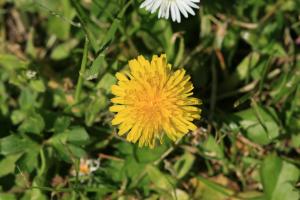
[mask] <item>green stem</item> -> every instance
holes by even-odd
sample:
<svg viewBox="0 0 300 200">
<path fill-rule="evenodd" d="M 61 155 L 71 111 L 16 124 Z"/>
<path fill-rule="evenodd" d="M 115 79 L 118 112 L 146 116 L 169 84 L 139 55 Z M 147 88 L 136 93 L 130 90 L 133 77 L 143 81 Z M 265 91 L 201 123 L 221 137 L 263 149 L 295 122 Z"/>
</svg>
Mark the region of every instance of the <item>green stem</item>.
<svg viewBox="0 0 300 200">
<path fill-rule="evenodd" d="M 75 185 L 77 189 L 79 185 L 79 178 L 80 164 L 80 159 L 78 158 L 76 158 L 74 165 L 75 163 L 76 178 L 75 176 L 76 180 L 75 178 Z"/>
<path fill-rule="evenodd" d="M 85 41 L 84 50 L 81 64 L 81 68 L 80 68 L 78 80 L 76 88 L 75 97 L 75 102 L 76 104 L 79 100 L 83 84 L 85 71 L 86 70 L 87 58 L 88 52 L 89 42 L 86 36 Z"/>
<path fill-rule="evenodd" d="M 40 150 L 41 165 L 39 171 L 39 176 L 42 176 L 45 172 L 46 166 L 46 162 L 45 155 L 42 147 Z"/>
<path fill-rule="evenodd" d="M 97 41 L 93 34 L 90 30 L 88 25 L 89 21 L 89 18 L 87 14 L 83 9 L 80 3 L 80 1 L 76 0 L 71 0 L 71 3 L 74 8 L 75 8 L 77 16 L 78 17 L 84 32 L 91 43 L 93 50 L 96 52 L 98 48 L 97 43 Z"/>
</svg>

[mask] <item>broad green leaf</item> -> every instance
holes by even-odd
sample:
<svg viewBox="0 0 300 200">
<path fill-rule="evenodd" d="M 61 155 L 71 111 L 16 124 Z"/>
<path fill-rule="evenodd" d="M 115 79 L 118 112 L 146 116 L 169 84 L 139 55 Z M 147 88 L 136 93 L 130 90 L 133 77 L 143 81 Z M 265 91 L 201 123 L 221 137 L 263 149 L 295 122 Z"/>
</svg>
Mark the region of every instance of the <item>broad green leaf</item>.
<svg viewBox="0 0 300 200">
<path fill-rule="evenodd" d="M 165 192 L 169 192 L 171 193 L 175 191 L 176 185 L 175 187 L 175 182 L 174 178 L 161 172 L 159 169 L 149 164 L 149 165 L 146 166 L 146 171 L 150 180 L 152 181 L 156 188 L 161 189 Z"/>
<path fill-rule="evenodd" d="M 97 88 L 105 90 L 106 93 L 110 93 L 111 87 L 112 85 L 116 83 L 116 78 L 110 73 L 106 73 L 102 78 L 98 84 L 97 83 Z"/>
<path fill-rule="evenodd" d="M 195 185 L 197 185 L 196 191 L 194 195 L 194 196 L 196 199 L 207 200 L 228 200 L 226 199 L 238 200 L 238 199 L 233 197 L 233 196 L 235 192 L 225 187 L 206 178 L 198 176 L 194 181 L 196 182 Z"/>
<path fill-rule="evenodd" d="M 15 170 L 15 162 L 19 159 L 22 154 L 23 153 L 18 153 L 20 154 L 14 154 L 6 156 L 5 158 L 0 160 L 0 177 L 2 177 L 6 175 L 14 172 Z"/>
<path fill-rule="evenodd" d="M 0 200 L 16 200 L 16 196 L 13 194 L 4 193 L 0 193 Z"/>
<path fill-rule="evenodd" d="M 13 70 L 22 68 L 24 69 L 25 67 L 26 69 L 29 64 L 29 63 L 30 62 L 21 60 L 14 55 L 10 54 L 0 54 L 0 67 L 4 67 L 5 68 L 8 70 Z"/>
<path fill-rule="evenodd" d="M 108 105 L 109 100 L 108 100 L 106 95 L 105 95 L 101 92 L 99 92 L 99 97 L 98 95 L 93 97 L 91 97 L 91 100 L 89 104 L 86 109 L 85 114 L 85 121 L 87 125 L 88 126 L 92 126 L 96 119 L 99 119 L 99 116 L 102 110 L 103 112 L 104 110 Z"/>
<path fill-rule="evenodd" d="M 293 134 L 291 140 L 293 147 L 298 148 L 300 148 L 300 134 Z"/>
<path fill-rule="evenodd" d="M 126 176 L 130 178 L 134 181 L 135 178 L 139 177 L 142 172 L 144 172 L 145 164 L 137 162 L 133 156 L 128 156 L 125 161 L 124 164 L 124 170 L 126 174 Z"/>
<path fill-rule="evenodd" d="M 42 93 L 43 92 L 45 92 L 46 88 L 44 82 L 41 80 L 31 80 L 30 82 L 30 86 L 34 91 Z"/>
<path fill-rule="evenodd" d="M 14 134 L 12 134 L 8 136 L 0 139 L 0 154 L 5 155 L 13 154 L 16 153 L 24 151 L 28 146 L 28 141 Z"/>
<path fill-rule="evenodd" d="M 40 114 L 36 113 L 34 113 L 26 118 L 19 127 L 18 129 L 20 132 L 27 133 L 41 134 L 45 127 L 45 123 L 43 118 Z"/>
<path fill-rule="evenodd" d="M 43 194 L 42 190 L 38 189 L 32 189 L 30 190 L 26 190 L 24 194 L 21 199 L 22 200 L 46 200 L 48 199 L 45 194 Z"/>
<path fill-rule="evenodd" d="M 68 135 L 67 140 L 73 144 L 78 145 L 82 145 L 86 144 L 89 140 L 89 136 L 85 129 L 81 127 L 73 127 L 71 128 L 64 133 Z"/>
<path fill-rule="evenodd" d="M 84 149 L 80 147 L 64 141 L 59 138 L 53 138 L 51 141 L 51 145 L 53 146 L 57 153 L 58 157 L 66 162 L 70 163 L 74 163 L 73 162 L 75 158 L 79 158 L 86 157 L 86 153 Z"/>
<path fill-rule="evenodd" d="M 73 156 L 77 158 L 83 158 L 87 156 L 87 155 L 86 151 L 82 148 L 78 146 L 72 144 L 68 144 L 68 148 L 70 151 L 71 156 Z"/>
<path fill-rule="evenodd" d="M 241 132 L 247 137 L 256 143 L 263 145 L 269 144 L 271 142 L 277 137 L 279 136 L 279 126 L 277 121 L 278 121 L 276 113 L 273 108 L 267 107 L 262 107 L 256 106 L 258 107 L 252 106 L 254 107 L 237 113 L 236 113 L 232 119 L 233 120 L 238 124 Z"/>
<path fill-rule="evenodd" d="M 86 152 L 80 146 L 88 143 L 89 141 L 89 136 L 85 129 L 81 127 L 71 127 L 63 132 L 55 134 L 51 139 L 50 137 L 49 143 L 54 147 L 58 154 L 60 158 L 67 162 L 71 162 L 73 157 L 80 158 L 85 156 Z"/>
<path fill-rule="evenodd" d="M 55 120 L 53 128 L 54 128 L 54 132 L 56 133 L 60 133 L 63 132 L 70 126 L 71 122 L 71 118 L 66 116 L 61 116 L 59 117 Z"/>
<path fill-rule="evenodd" d="M 78 40 L 76 39 L 72 39 L 66 42 L 61 44 L 54 48 L 51 54 L 51 58 L 55 60 L 61 60 L 67 58 L 70 54 L 70 53 L 73 49 L 78 44 Z"/>
<path fill-rule="evenodd" d="M 60 138 L 54 137 L 56 138 L 51 138 L 51 145 L 53 146 L 57 153 L 59 158 L 65 161 L 65 162 L 72 163 L 72 159 L 71 159 L 73 155 L 72 155 L 70 150 L 68 146 L 65 141 L 60 140 Z"/>
<path fill-rule="evenodd" d="M 299 191 L 295 187 L 296 182 L 299 181 L 300 173 L 299 169 L 295 166 L 287 162 L 280 159 L 280 158 L 273 154 L 266 157 L 262 164 L 261 168 L 261 172 L 260 172 L 265 195 L 265 199 L 270 200 L 281 200 L 285 199 L 292 200 L 298 200 L 300 197 Z"/>
<path fill-rule="evenodd" d="M 18 100 L 21 108 L 23 110 L 32 110 L 30 109 L 34 108 L 34 103 L 36 100 L 37 95 L 33 91 L 28 88 L 24 88 L 22 91 L 20 96 Z"/>
<path fill-rule="evenodd" d="M 11 119 L 13 123 L 14 125 L 15 123 L 15 125 L 20 123 L 21 122 L 26 118 L 26 112 L 25 112 L 21 110 L 14 110 L 11 114 Z"/>
<path fill-rule="evenodd" d="M 68 0 L 63 0 L 59 1 L 54 1 L 56 5 L 55 4 L 55 7 L 46 8 L 56 13 L 55 14 L 57 15 L 50 15 L 48 19 L 47 28 L 49 34 L 53 34 L 58 38 L 62 40 L 66 40 L 68 39 L 70 35 L 71 23 L 70 23 L 75 15 L 75 11 L 72 8 Z"/>
<path fill-rule="evenodd" d="M 38 160 L 39 150 L 38 148 L 29 148 L 26 153 L 22 155 L 18 161 L 17 160 L 17 164 L 22 172 L 26 172 L 30 173 L 34 170 L 36 169 L 36 168 L 39 164 Z"/>
<path fill-rule="evenodd" d="M 168 146 L 165 144 L 161 144 L 163 145 L 159 145 L 153 149 L 150 149 L 146 147 L 142 148 L 135 146 L 134 151 L 134 153 L 138 162 L 143 163 L 148 163 L 153 162 L 159 159 L 163 153 L 167 150 Z"/>
</svg>

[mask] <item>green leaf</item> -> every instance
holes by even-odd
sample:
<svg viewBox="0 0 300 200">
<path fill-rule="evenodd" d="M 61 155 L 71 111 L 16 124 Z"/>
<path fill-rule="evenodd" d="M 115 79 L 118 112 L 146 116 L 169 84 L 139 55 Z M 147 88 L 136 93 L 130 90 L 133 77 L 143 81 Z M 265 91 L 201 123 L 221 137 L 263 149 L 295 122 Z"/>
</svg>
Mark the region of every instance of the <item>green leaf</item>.
<svg viewBox="0 0 300 200">
<path fill-rule="evenodd" d="M 292 146 L 296 148 L 300 148 L 300 134 L 293 134 L 291 139 L 292 145 Z"/>
<path fill-rule="evenodd" d="M 59 117 L 55 120 L 53 128 L 54 128 L 54 132 L 56 133 L 60 133 L 63 132 L 70 126 L 71 122 L 71 118 L 66 116 L 61 116 Z"/>
<path fill-rule="evenodd" d="M 134 152 L 134 153 L 136 156 L 137 161 L 141 163 L 148 163 L 153 162 L 159 159 L 163 153 L 167 150 L 168 146 L 165 144 L 163 144 L 158 146 L 153 149 L 147 148 L 148 147 L 140 148 L 136 146 L 135 145 Z"/>
<path fill-rule="evenodd" d="M 92 126 L 96 119 L 100 120 L 99 119 L 99 116 L 102 110 L 103 112 L 104 110 L 108 105 L 109 100 L 108 99 L 106 95 L 105 95 L 101 92 L 99 92 L 99 96 L 92 97 L 90 102 L 86 109 L 85 114 L 85 122 L 87 125 L 88 126 Z"/>
<path fill-rule="evenodd" d="M 60 0 L 62 1 L 58 1 L 54 2 L 55 6 L 52 6 L 52 8 L 47 8 L 54 12 L 54 10 L 56 15 L 50 15 L 48 19 L 47 28 L 49 35 L 53 34 L 58 38 L 62 40 L 64 40 L 68 39 L 70 35 L 71 21 L 75 15 L 75 11 L 71 6 L 68 0 Z"/>
<path fill-rule="evenodd" d="M 69 130 L 64 133 L 68 135 L 67 140 L 73 144 L 79 145 L 83 145 L 89 142 L 89 136 L 85 129 L 81 127 L 73 127 Z"/>
<path fill-rule="evenodd" d="M 120 20 L 118 19 L 114 19 L 114 20 L 108 31 L 105 35 L 104 39 L 102 41 L 100 46 L 98 50 L 100 52 L 104 51 L 103 50 L 109 43 L 110 42 L 114 39 L 115 35 L 115 34 L 117 30 L 120 25 Z"/>
<path fill-rule="evenodd" d="M 18 100 L 21 108 L 23 110 L 29 110 L 33 108 L 34 108 L 34 103 L 36 100 L 36 96 L 38 95 L 28 88 L 24 88 L 22 91 L 20 96 Z"/>
<path fill-rule="evenodd" d="M 0 193 L 0 200 L 16 200 L 16 196 L 13 194 L 4 193 Z"/>
<path fill-rule="evenodd" d="M 297 167 L 287 162 L 282 160 L 275 155 L 270 155 L 266 157 L 262 164 L 260 172 L 265 195 L 265 199 L 272 200 L 281 200 L 285 199 L 292 200 L 296 200 L 300 199 L 300 194 L 295 187 L 295 185 L 298 180 L 300 176 L 300 172 Z"/>
<path fill-rule="evenodd" d="M 83 148 L 77 146 L 72 144 L 68 144 L 68 147 L 72 156 L 75 156 L 77 158 L 82 158 L 86 157 L 87 154 Z"/>
<path fill-rule="evenodd" d="M 176 187 L 175 184 L 176 183 L 174 178 L 168 175 L 164 174 L 157 168 L 150 164 L 146 166 L 146 171 L 148 175 L 149 178 L 157 188 L 162 190 L 170 192 L 174 191 Z"/>
<path fill-rule="evenodd" d="M 28 147 L 28 141 L 20 137 L 13 134 L 6 137 L 0 139 L 0 154 L 5 155 L 7 155 L 17 153 L 23 151 Z"/>
<path fill-rule="evenodd" d="M 230 199 L 230 198 L 234 193 L 235 192 L 225 187 L 206 178 L 200 176 L 199 175 L 195 181 L 197 181 L 196 185 L 197 185 L 196 191 L 194 195 L 195 199 L 208 200 L 223 200 Z M 232 198 L 234 200 L 238 200 L 233 198 Z"/>
<path fill-rule="evenodd" d="M 21 200 L 46 200 L 48 199 L 46 195 L 44 194 L 43 194 L 42 190 L 38 189 L 33 189 L 29 190 L 26 190 Z M 36 186 L 36 183 L 33 185 Z"/>
<path fill-rule="evenodd" d="M 20 110 L 14 110 L 11 115 L 11 119 L 14 125 L 18 124 L 23 121 L 26 117 L 26 113 L 24 111 Z"/>
<path fill-rule="evenodd" d="M 237 113 L 236 113 L 232 119 L 236 121 L 237 122 L 242 133 L 250 139 L 256 143 L 263 145 L 269 144 L 271 142 L 279 135 L 279 126 L 277 122 L 278 120 L 276 113 L 272 108 L 268 107 L 252 106 L 254 107 Z"/>
<path fill-rule="evenodd" d="M 86 70 L 85 74 L 85 78 L 88 80 L 96 79 L 101 71 L 103 73 L 107 67 L 107 65 L 105 59 L 105 55 L 104 53 L 100 53 L 93 62 L 91 67 L 90 68 Z"/>
<path fill-rule="evenodd" d="M 14 154 L 6 156 L 5 158 L 0 161 L 0 177 L 2 177 L 6 175 L 14 172 L 15 170 L 15 162 L 19 159 L 22 154 L 22 153 L 18 154 Z"/>
<path fill-rule="evenodd" d="M 80 146 L 88 143 L 89 141 L 89 136 L 85 129 L 81 127 L 71 127 L 70 129 L 63 131 L 65 132 L 55 134 L 55 135 L 50 138 L 49 142 L 56 150 L 60 158 L 67 162 L 71 162 L 72 161 L 71 157 L 79 157 L 77 158 L 83 157 L 87 154 L 85 152 Z"/>
<path fill-rule="evenodd" d="M 34 113 L 26 118 L 19 127 L 18 130 L 22 132 L 27 133 L 41 134 L 43 130 L 45 127 L 45 123 L 43 117 L 39 114 L 38 113 Z"/>
<path fill-rule="evenodd" d="M 141 173 L 144 172 L 145 164 L 140 163 L 136 161 L 134 157 L 130 156 L 128 156 L 125 161 L 124 164 L 124 169 L 127 177 L 131 178 L 133 181 L 136 177 L 140 176 Z"/>
<path fill-rule="evenodd" d="M 106 91 L 106 93 L 110 93 L 111 87 L 112 85 L 116 83 L 116 79 L 112 74 L 108 72 L 108 73 L 105 74 L 100 81 L 97 86 L 97 88 L 102 89 Z"/>
<path fill-rule="evenodd" d="M 76 39 L 72 39 L 66 42 L 61 44 L 54 48 L 51 54 L 51 58 L 54 60 L 60 60 L 64 59 L 68 57 L 70 53 L 73 49 L 78 43 L 78 40 Z"/>
<path fill-rule="evenodd" d="M 37 92 L 41 92 L 39 93 L 45 92 L 46 88 L 44 82 L 41 80 L 31 80 L 30 83 L 31 88 Z"/>
<path fill-rule="evenodd" d="M 189 153 L 186 153 L 182 156 L 181 156 L 179 160 L 175 163 L 174 167 L 178 178 L 182 178 L 189 172 L 192 167 L 195 160 L 195 156 L 193 154 Z"/>
<path fill-rule="evenodd" d="M 53 146 L 57 153 L 59 158 L 65 161 L 66 162 L 71 163 L 72 159 L 70 158 L 72 157 L 71 152 L 69 149 L 69 148 L 65 142 L 56 137 L 57 138 L 51 138 L 51 145 Z"/>
<path fill-rule="evenodd" d="M 205 151 L 211 156 L 215 158 L 220 160 L 224 159 L 224 153 L 221 145 L 216 142 L 215 138 L 211 135 L 209 135 L 207 139 L 204 142 L 202 146 Z"/>
<path fill-rule="evenodd" d="M 30 173 L 38 166 L 38 161 L 39 149 L 37 148 L 29 148 L 26 153 L 22 155 L 18 161 L 17 160 L 17 164 L 22 172 L 25 172 L 23 171 Z"/>
<path fill-rule="evenodd" d="M 13 70 L 21 68 L 28 68 L 26 67 L 30 64 L 28 63 L 30 62 L 21 60 L 14 55 L 8 54 L 0 54 L 0 67 L 3 67 L 8 69 L 9 70 Z"/>
</svg>

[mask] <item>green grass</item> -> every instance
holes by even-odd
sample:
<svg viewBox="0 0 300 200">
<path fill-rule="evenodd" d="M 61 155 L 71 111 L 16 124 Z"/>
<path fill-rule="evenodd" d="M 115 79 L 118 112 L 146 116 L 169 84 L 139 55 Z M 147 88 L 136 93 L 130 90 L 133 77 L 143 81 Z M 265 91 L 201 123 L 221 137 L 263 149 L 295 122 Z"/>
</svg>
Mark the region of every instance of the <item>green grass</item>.
<svg viewBox="0 0 300 200">
<path fill-rule="evenodd" d="M 157 19 L 157 14 L 152 15 L 139 7 L 142 0 L 0 0 L 0 200 L 63 199 L 181 199 L 221 200 L 232 199 L 263 200 L 300 200 L 300 28 L 299 13 L 300 2 L 296 0 L 241 1 L 201 0 L 201 7 L 196 16 L 191 16 L 179 24 Z M 108 111 L 112 95 L 109 87 L 116 82 L 114 74 L 127 66 L 127 61 L 139 55 L 149 57 L 166 52 L 169 61 L 176 68 L 184 67 L 191 76 L 195 87 L 194 95 L 203 100 L 201 120 L 197 121 L 198 130 L 189 134 L 174 144 L 168 140 L 154 149 L 140 148 L 116 135 L 116 128 L 110 125 L 113 114 Z M 100 160 L 100 166 L 89 175 L 79 175 L 80 159 Z"/>
</svg>

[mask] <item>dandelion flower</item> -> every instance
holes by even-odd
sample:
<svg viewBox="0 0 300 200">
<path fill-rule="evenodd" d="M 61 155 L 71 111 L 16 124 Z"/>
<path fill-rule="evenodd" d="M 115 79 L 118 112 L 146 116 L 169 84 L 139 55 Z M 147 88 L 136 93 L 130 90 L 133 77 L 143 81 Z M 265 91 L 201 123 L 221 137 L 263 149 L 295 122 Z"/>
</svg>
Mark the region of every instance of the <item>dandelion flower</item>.
<svg viewBox="0 0 300 200">
<path fill-rule="evenodd" d="M 121 136 L 127 134 L 126 140 L 135 143 L 139 141 L 139 146 L 147 146 L 154 147 L 157 139 L 162 143 L 162 139 L 164 134 L 174 141 L 197 128 L 193 123 L 193 119 L 200 119 L 201 110 L 196 106 L 201 104 L 200 100 L 191 96 L 193 95 L 193 86 L 190 80 L 190 76 L 186 75 L 184 69 L 180 69 L 173 72 L 171 69 L 171 65 L 167 63 L 166 55 L 153 56 L 151 62 L 140 56 L 136 59 L 129 61 L 129 71 L 125 72 L 119 72 L 115 75 L 118 80 L 117 84 L 112 86 L 112 93 L 116 96 L 111 100 L 114 105 L 110 107 L 110 111 L 116 113 L 112 122 L 113 125 L 119 125 L 119 130 L 118 134 Z"/>
<path fill-rule="evenodd" d="M 159 9 L 158 14 L 158 18 L 163 18 L 168 19 L 171 14 L 171 17 L 174 22 L 177 21 L 179 24 L 181 21 L 181 14 L 186 18 L 188 18 L 188 13 L 192 15 L 196 15 L 193 9 L 192 8 L 198 9 L 200 7 L 196 4 L 200 2 L 200 0 L 146 0 L 141 4 L 140 8 L 144 8 L 152 13 L 156 12 L 158 8 Z"/>
</svg>

